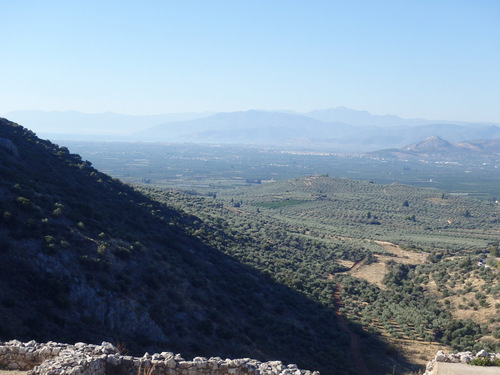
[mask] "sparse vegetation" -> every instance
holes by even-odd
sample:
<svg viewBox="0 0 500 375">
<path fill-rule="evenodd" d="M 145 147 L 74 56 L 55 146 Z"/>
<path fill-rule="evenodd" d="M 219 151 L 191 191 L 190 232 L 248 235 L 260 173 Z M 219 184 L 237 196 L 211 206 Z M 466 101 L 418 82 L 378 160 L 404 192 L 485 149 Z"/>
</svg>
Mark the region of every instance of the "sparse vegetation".
<svg viewBox="0 0 500 375">
<path fill-rule="evenodd" d="M 498 359 L 492 359 L 488 357 L 479 357 L 472 359 L 469 363 L 469 365 L 478 366 L 500 366 L 500 360 Z"/>
</svg>

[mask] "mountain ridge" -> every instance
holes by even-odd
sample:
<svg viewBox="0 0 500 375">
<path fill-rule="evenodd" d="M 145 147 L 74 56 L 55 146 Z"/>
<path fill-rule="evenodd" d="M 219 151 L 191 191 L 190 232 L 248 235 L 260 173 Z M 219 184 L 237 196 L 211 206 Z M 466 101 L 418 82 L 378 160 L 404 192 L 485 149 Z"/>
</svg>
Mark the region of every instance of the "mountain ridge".
<svg viewBox="0 0 500 375">
<path fill-rule="evenodd" d="M 99 114 L 82 114 L 74 111 L 49 113 L 37 111 L 20 111 L 12 113 L 14 120 L 27 124 L 44 137 L 55 139 L 119 140 L 178 142 L 226 143 L 247 144 L 286 145 L 298 148 L 310 148 L 336 150 L 344 152 L 363 152 L 386 148 L 401 147 L 418 141 L 432 135 L 436 135 L 454 142 L 476 139 L 490 139 L 500 137 L 500 127 L 493 123 L 474 123 L 454 121 L 435 121 L 420 119 L 403 119 L 394 115 L 377 116 L 365 111 L 358 111 L 345 108 L 337 108 L 301 113 L 290 111 L 273 111 L 255 110 L 232 112 L 206 113 L 195 113 L 143 116 L 132 116 L 109 113 Z"/>
<path fill-rule="evenodd" d="M 453 123 L 429 124 L 407 127 L 356 126 L 338 122 L 325 122 L 302 115 L 265 111 L 243 111 L 232 113 L 221 113 L 191 121 L 175 122 L 155 126 L 137 134 L 138 138 L 148 141 L 174 141 L 213 143 L 236 143 L 278 145 L 292 145 L 298 148 L 312 148 L 336 150 L 349 152 L 370 151 L 384 148 L 401 147 L 435 134 L 455 142 L 464 141 L 471 139 L 500 137 L 500 127 L 493 125 L 482 125 L 474 126 L 458 125 Z"/>
</svg>

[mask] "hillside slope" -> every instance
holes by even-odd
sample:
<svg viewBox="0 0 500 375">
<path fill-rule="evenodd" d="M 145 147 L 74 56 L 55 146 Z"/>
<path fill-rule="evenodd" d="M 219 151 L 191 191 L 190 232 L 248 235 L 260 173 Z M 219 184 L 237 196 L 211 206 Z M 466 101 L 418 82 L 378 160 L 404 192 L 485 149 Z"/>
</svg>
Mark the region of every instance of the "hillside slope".
<svg viewBox="0 0 500 375">
<path fill-rule="evenodd" d="M 149 199 L 132 188 L 98 171 L 77 155 L 70 154 L 67 149 L 39 139 L 30 130 L 0 118 L 0 327 L 0 340 L 10 339 L 71 342 L 77 341 L 98 342 L 104 341 L 122 342 L 133 352 L 171 350 L 190 356 L 252 357 L 262 360 L 276 359 L 328 373 L 354 373 L 353 364 L 348 360 L 348 340 L 338 327 L 332 311 L 264 276 L 188 234 L 204 227 L 201 220 Z"/>
</svg>

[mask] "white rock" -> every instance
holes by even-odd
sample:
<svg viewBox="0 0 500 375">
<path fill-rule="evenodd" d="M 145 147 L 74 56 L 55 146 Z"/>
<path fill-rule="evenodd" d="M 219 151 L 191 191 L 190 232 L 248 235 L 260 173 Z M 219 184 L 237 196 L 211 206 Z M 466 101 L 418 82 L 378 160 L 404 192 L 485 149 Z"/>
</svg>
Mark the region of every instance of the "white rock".
<svg viewBox="0 0 500 375">
<path fill-rule="evenodd" d="M 169 358 L 166 362 L 166 366 L 171 369 L 172 369 L 176 368 L 177 363 L 174 358 L 170 357 L 172 358 Z"/>
<path fill-rule="evenodd" d="M 487 353 L 484 349 L 480 350 L 476 355 L 476 357 L 489 357 L 488 351 Z"/>
<path fill-rule="evenodd" d="M 446 354 L 441 350 L 439 350 L 436 355 L 435 360 L 438 362 L 446 362 L 447 358 Z"/>
<path fill-rule="evenodd" d="M 460 362 L 465 363 L 469 363 L 472 359 L 471 355 L 470 355 L 467 353 L 461 353 L 460 358 Z"/>
<path fill-rule="evenodd" d="M 86 347 L 87 345 L 87 344 L 82 342 L 78 342 L 74 344 L 74 347 L 78 349 L 82 349 Z"/>
</svg>

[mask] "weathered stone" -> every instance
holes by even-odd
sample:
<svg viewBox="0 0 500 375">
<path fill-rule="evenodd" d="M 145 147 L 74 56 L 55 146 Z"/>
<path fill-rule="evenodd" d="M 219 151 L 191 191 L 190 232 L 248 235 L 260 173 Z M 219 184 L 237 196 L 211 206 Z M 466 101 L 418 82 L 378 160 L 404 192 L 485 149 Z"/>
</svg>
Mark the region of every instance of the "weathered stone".
<svg viewBox="0 0 500 375">
<path fill-rule="evenodd" d="M 30 375 L 106 375 L 107 367 L 111 366 L 110 371 L 118 371 L 122 375 L 152 374 L 157 375 L 296 375 L 319 375 L 319 373 L 299 370 L 295 364 L 285 365 L 278 361 L 264 363 L 248 358 L 222 360 L 219 356 L 208 359 L 203 357 L 196 357 L 191 361 L 184 360 L 180 355 L 169 352 L 156 353 L 152 355 L 145 353 L 143 357 L 121 356 L 112 344 L 104 342 L 100 345 L 93 345 L 82 343 L 77 343 L 73 345 L 60 344 L 52 342 L 41 344 L 32 341 L 25 344 L 13 340 L 12 345 L 8 343 L 0 343 L 0 365 L 11 369 L 32 370 Z"/>
<path fill-rule="evenodd" d="M 476 357 L 489 357 L 489 353 L 487 352 L 483 349 L 479 351 L 476 355 Z"/>
<path fill-rule="evenodd" d="M 216 370 L 218 370 L 219 366 L 218 361 L 217 361 L 212 358 L 208 360 L 208 368 L 213 371 Z"/>
<path fill-rule="evenodd" d="M 433 374 L 433 372 L 436 366 L 436 362 L 464 363 L 464 364 L 468 363 L 475 357 L 490 357 L 498 356 L 500 359 L 500 353 L 490 354 L 484 350 L 480 350 L 475 356 L 472 352 L 463 352 L 455 354 L 446 354 L 442 351 L 438 351 L 435 358 L 431 361 L 427 363 L 426 370 L 424 375 L 429 375 Z"/>
<path fill-rule="evenodd" d="M 166 362 L 166 366 L 171 369 L 172 369 L 176 368 L 177 364 L 177 363 L 174 358 L 169 358 Z"/>
<path fill-rule="evenodd" d="M 461 353 L 460 358 L 460 362 L 465 363 L 469 363 L 472 359 L 471 355 L 467 353 Z"/>
<path fill-rule="evenodd" d="M 11 364 L 10 362 L 7 366 L 8 369 L 11 370 L 15 370 L 19 369 L 19 365 L 17 363 L 13 362 Z"/>
<path fill-rule="evenodd" d="M 193 363 L 192 362 L 184 361 L 180 361 L 178 364 L 179 367 L 183 369 L 185 369 L 189 368 L 193 366 Z"/>
<path fill-rule="evenodd" d="M 118 366 L 121 362 L 121 358 L 119 356 L 113 355 L 109 355 L 107 358 L 107 362 L 114 366 Z"/>
<path fill-rule="evenodd" d="M 443 351 L 439 350 L 436 355 L 435 360 L 438 362 L 445 362 L 447 358 L 447 357 L 444 353 Z"/>
</svg>

